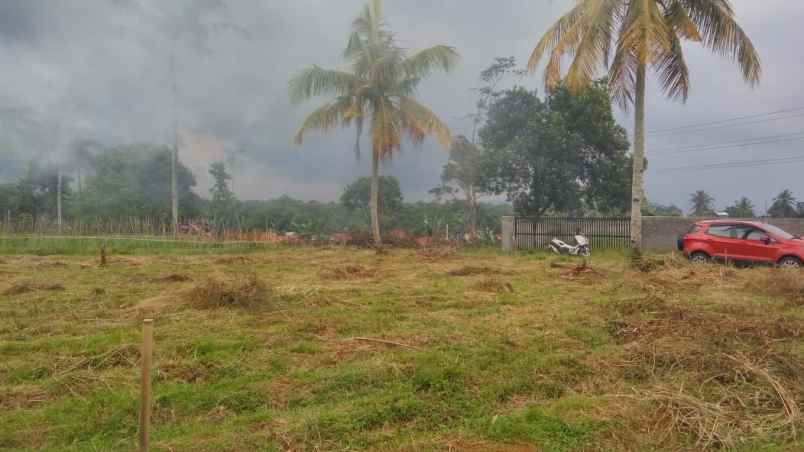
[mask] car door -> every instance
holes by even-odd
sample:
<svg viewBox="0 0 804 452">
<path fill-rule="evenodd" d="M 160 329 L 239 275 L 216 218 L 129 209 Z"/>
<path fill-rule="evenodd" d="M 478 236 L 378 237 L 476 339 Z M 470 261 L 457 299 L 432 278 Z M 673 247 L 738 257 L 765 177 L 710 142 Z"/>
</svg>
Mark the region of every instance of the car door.
<svg viewBox="0 0 804 452">
<path fill-rule="evenodd" d="M 737 253 L 740 246 L 740 241 L 738 235 L 738 231 L 735 224 L 717 224 L 715 225 L 710 225 L 706 233 L 713 252 L 713 257 L 733 259 L 738 257 Z"/>
<path fill-rule="evenodd" d="M 757 251 L 753 245 L 753 241 L 750 241 L 746 238 L 756 229 L 754 226 L 747 224 L 735 224 L 729 231 L 729 236 L 734 240 L 729 251 L 729 255 L 735 260 L 747 260 L 751 261 L 755 260 Z"/>
<path fill-rule="evenodd" d="M 756 227 L 752 227 L 750 231 L 746 234 L 744 242 L 745 242 L 746 253 L 749 259 L 756 262 L 775 262 L 779 250 L 780 244 L 770 238 L 770 235 L 765 231 Z"/>
</svg>

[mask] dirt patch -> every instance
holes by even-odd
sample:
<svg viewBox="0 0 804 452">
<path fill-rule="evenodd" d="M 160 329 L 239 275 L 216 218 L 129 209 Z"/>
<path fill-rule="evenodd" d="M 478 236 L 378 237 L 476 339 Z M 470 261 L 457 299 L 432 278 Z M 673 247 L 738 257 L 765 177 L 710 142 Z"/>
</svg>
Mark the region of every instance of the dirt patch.
<svg viewBox="0 0 804 452">
<path fill-rule="evenodd" d="M 149 298 L 141 301 L 134 306 L 135 310 L 145 313 L 159 313 L 182 304 L 182 301 L 175 296 L 167 295 L 161 295 L 155 297 Z"/>
<path fill-rule="evenodd" d="M 23 388 L 9 389 L 4 391 L 0 391 L 0 409 L 6 410 L 11 409 L 24 409 L 33 407 L 49 401 L 53 398 L 47 393 L 45 389 L 38 387 L 21 387 Z"/>
<path fill-rule="evenodd" d="M 272 292 L 269 286 L 253 273 L 226 279 L 218 278 L 212 278 L 192 289 L 187 295 L 188 301 L 195 307 L 201 309 L 232 308 L 253 308 L 266 307 Z"/>
<path fill-rule="evenodd" d="M 205 369 L 175 361 L 167 361 L 159 364 L 156 374 L 158 379 L 165 380 L 176 380 L 188 383 L 193 383 L 204 378 Z"/>
<path fill-rule="evenodd" d="M 247 265 L 254 264 L 255 260 L 247 256 L 230 256 L 224 257 L 219 258 L 214 261 L 216 264 L 225 265 Z"/>
<path fill-rule="evenodd" d="M 65 268 L 69 265 L 67 263 L 60 261 L 52 261 L 50 262 L 42 262 L 35 265 L 36 268 L 42 268 L 46 269 L 57 268 Z"/>
<path fill-rule="evenodd" d="M 452 259 L 456 257 L 458 249 L 454 246 L 443 245 L 445 246 L 426 246 L 418 252 L 418 256 L 424 261 L 431 262 L 437 262 Z"/>
<path fill-rule="evenodd" d="M 605 275 L 600 271 L 590 266 L 585 259 L 583 262 L 575 266 L 571 267 L 566 270 L 561 274 L 562 278 L 569 279 L 587 278 L 594 277 L 604 277 Z"/>
<path fill-rule="evenodd" d="M 10 296 L 18 295 L 38 291 L 63 291 L 66 289 L 63 285 L 54 283 L 48 284 L 27 281 L 25 282 L 19 282 L 14 284 L 3 292 L 3 295 Z"/>
<path fill-rule="evenodd" d="M 451 276 L 459 277 L 479 275 L 499 275 L 504 274 L 502 271 L 485 266 L 464 266 L 450 271 L 447 273 Z"/>
<path fill-rule="evenodd" d="M 155 284 L 188 282 L 193 279 L 189 276 L 184 274 L 174 273 L 173 273 L 162 276 L 134 275 L 130 277 L 130 281 L 134 283 L 151 283 Z"/>
<path fill-rule="evenodd" d="M 375 277 L 378 273 L 377 269 L 367 267 L 357 264 L 350 264 L 330 270 L 322 271 L 319 276 L 324 279 L 335 280 L 343 280 L 366 279 Z"/>
<path fill-rule="evenodd" d="M 486 292 L 496 293 L 500 294 L 507 293 L 514 293 L 514 289 L 510 282 L 503 281 L 499 279 L 495 278 L 488 278 L 479 282 L 474 286 L 473 286 L 475 290 Z"/>
</svg>

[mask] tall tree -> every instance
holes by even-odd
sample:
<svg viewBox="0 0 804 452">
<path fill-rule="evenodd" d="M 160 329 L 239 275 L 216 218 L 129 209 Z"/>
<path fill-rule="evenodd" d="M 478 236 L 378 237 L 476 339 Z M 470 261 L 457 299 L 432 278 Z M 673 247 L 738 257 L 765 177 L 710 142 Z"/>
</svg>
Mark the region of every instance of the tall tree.
<svg viewBox="0 0 804 452">
<path fill-rule="evenodd" d="M 641 199 L 643 192 L 643 166 L 645 159 L 645 107 L 647 70 L 649 66 L 655 71 L 667 96 L 685 101 L 690 87 L 689 73 L 684 57 L 681 41 L 686 40 L 700 42 L 714 52 L 737 62 L 745 80 L 753 86 L 759 81 L 761 74 L 760 59 L 751 41 L 736 21 L 729 0 L 577 0 L 572 10 L 556 22 L 539 41 L 530 58 L 529 70 L 534 73 L 545 52 L 550 53 L 544 77 L 548 91 L 559 85 L 562 77 L 561 65 L 564 56 L 569 55 L 573 60 L 566 75 L 566 83 L 574 93 L 579 93 L 597 77 L 601 69 L 608 69 L 610 87 L 613 95 L 625 110 L 633 103 L 635 110 L 635 132 L 633 156 L 631 207 L 631 241 L 634 249 L 641 250 Z"/>
<path fill-rule="evenodd" d="M 355 212 L 360 212 L 362 217 L 366 220 L 372 221 L 372 216 L 373 212 L 372 205 L 372 191 L 373 179 L 363 177 L 357 180 L 346 187 L 340 199 L 342 204 L 350 211 Z M 388 226 L 395 215 L 399 213 L 403 204 L 403 197 L 398 180 L 392 176 L 382 176 L 378 178 L 378 202 L 381 213 L 380 218 L 381 222 L 384 226 Z"/>
<path fill-rule="evenodd" d="M 450 150 L 449 158 L 442 170 L 441 177 L 442 185 L 431 191 L 438 197 L 443 194 L 455 194 L 458 190 L 465 196 L 465 214 L 470 236 L 474 238 L 477 234 L 478 206 L 478 198 L 482 193 L 481 184 L 482 178 L 483 152 L 478 146 L 461 135 L 455 139 Z"/>
<path fill-rule="evenodd" d="M 583 96 L 570 97 L 564 88 L 558 90 L 544 102 L 534 93 L 521 88 L 506 90 L 490 104 L 487 122 L 479 132 L 485 153 L 480 181 L 482 189 L 490 193 L 505 194 L 518 213 L 523 215 L 540 216 L 549 213 L 577 213 L 585 211 L 620 212 L 627 207 L 628 195 L 623 188 L 629 186 L 630 176 L 626 170 L 629 166 L 627 155 L 628 143 L 625 132 L 613 119 L 610 105 L 604 86 L 596 85 Z"/>
<path fill-rule="evenodd" d="M 694 217 L 710 217 L 715 215 L 714 205 L 715 199 L 704 190 L 698 190 L 690 196 L 691 211 L 690 215 Z"/>
<path fill-rule="evenodd" d="M 788 189 L 785 189 L 775 198 L 772 205 L 768 210 L 768 215 L 772 217 L 781 218 L 793 218 L 798 216 L 796 199 L 792 191 Z"/>
<path fill-rule="evenodd" d="M 383 18 L 381 0 L 371 0 L 353 22 L 344 57 L 351 65 L 351 71 L 328 70 L 315 66 L 302 71 L 290 80 L 291 99 L 298 102 L 320 95 L 334 95 L 335 99 L 325 104 L 306 118 L 295 136 L 296 144 L 302 144 L 304 135 L 314 129 L 327 131 L 339 125 L 346 127 L 355 123 L 357 134 L 355 153 L 359 157 L 360 151 L 359 143 L 364 124 L 368 122 L 372 147 L 371 204 L 372 234 L 376 244 L 381 245 L 379 214 L 379 162 L 390 158 L 400 149 L 405 131 L 413 145 L 420 145 L 428 135 L 433 135 L 446 150 L 452 144 L 449 129 L 434 113 L 414 99 L 416 89 L 421 80 L 436 70 L 450 71 L 457 63 L 458 53 L 451 47 L 440 45 L 410 54 L 396 44 L 395 36 L 389 29 Z"/>
<path fill-rule="evenodd" d="M 734 203 L 734 205 L 727 207 L 726 211 L 730 217 L 739 218 L 754 218 L 756 215 L 754 205 L 747 197 L 743 197 Z"/>
<path fill-rule="evenodd" d="M 84 193 L 80 199 L 78 215 L 112 218 L 137 217 L 147 217 L 160 218 L 169 223 L 171 215 L 170 189 L 165 183 L 170 177 L 170 164 L 172 151 L 171 147 L 142 144 L 115 147 L 99 154 L 92 159 L 89 175 L 86 179 Z M 177 170 L 177 184 L 179 199 L 185 215 L 192 216 L 201 214 L 199 197 L 191 190 L 196 184 L 195 177 L 189 169 L 179 162 Z"/>
<path fill-rule="evenodd" d="M 211 199 L 209 207 L 211 216 L 216 225 L 220 228 L 225 228 L 237 215 L 237 199 L 229 186 L 232 176 L 228 173 L 224 161 L 210 163 L 209 173 L 213 178 L 213 184 L 210 190 Z"/>
</svg>

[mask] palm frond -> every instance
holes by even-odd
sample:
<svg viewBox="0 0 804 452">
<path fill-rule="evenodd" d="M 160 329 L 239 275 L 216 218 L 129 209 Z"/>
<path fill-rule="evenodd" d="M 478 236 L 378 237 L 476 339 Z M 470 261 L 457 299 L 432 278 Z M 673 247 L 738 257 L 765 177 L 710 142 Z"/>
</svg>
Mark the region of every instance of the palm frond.
<svg viewBox="0 0 804 452">
<path fill-rule="evenodd" d="M 627 12 L 624 17 L 617 45 L 618 52 L 628 49 L 636 58 L 640 64 L 649 64 L 654 62 L 662 55 L 672 47 L 672 43 L 675 36 L 674 30 L 667 24 L 656 0 L 633 0 L 629 5 Z"/>
<path fill-rule="evenodd" d="M 725 56 L 738 63 L 744 79 L 752 85 L 757 85 L 763 72 L 760 58 L 752 42 L 742 28 L 735 22 L 733 10 L 727 0 L 678 0 L 685 6 L 691 20 L 696 24 L 702 36 L 702 42 L 716 53 Z"/>
<path fill-rule="evenodd" d="M 438 116 L 426 107 L 410 97 L 401 97 L 399 101 L 399 110 L 403 121 L 403 125 L 414 145 L 420 145 L 428 135 L 432 135 L 446 151 L 450 149 L 452 142 L 452 138 L 449 129 L 438 117 Z"/>
<path fill-rule="evenodd" d="M 609 73 L 609 89 L 613 100 L 626 112 L 633 103 L 638 65 L 636 57 L 629 49 L 618 49 L 612 62 Z"/>
<path fill-rule="evenodd" d="M 687 100 L 690 84 L 689 75 L 689 71 L 685 61 L 683 51 L 680 40 L 677 36 L 673 36 L 672 47 L 659 56 L 653 66 L 658 74 L 662 87 L 668 97 L 679 99 L 683 102 Z"/>
<path fill-rule="evenodd" d="M 684 7 L 679 0 L 671 0 L 671 3 L 666 7 L 665 14 L 665 21 L 671 26 L 678 36 L 691 41 L 699 42 L 702 40 L 697 26 L 692 20 Z"/>
<path fill-rule="evenodd" d="M 348 125 L 349 121 L 346 119 L 348 111 L 352 104 L 351 99 L 344 97 L 328 103 L 311 113 L 304 121 L 296 133 L 294 139 L 295 144 L 299 145 L 303 144 L 305 134 L 313 130 L 327 131 L 339 125 Z"/>
<path fill-rule="evenodd" d="M 449 72 L 455 68 L 460 57 L 455 48 L 443 45 L 438 45 L 417 52 L 403 60 L 402 66 L 408 78 L 423 78 L 438 70 Z"/>
<path fill-rule="evenodd" d="M 582 20 L 585 9 L 583 3 L 579 3 L 568 13 L 563 16 L 553 25 L 548 30 L 542 37 L 537 44 L 532 53 L 528 63 L 528 69 L 531 73 L 536 71 L 538 64 L 545 52 L 556 48 L 560 42 L 566 38 L 569 32 L 573 31 L 578 23 Z"/>
<path fill-rule="evenodd" d="M 318 66 L 314 66 L 300 72 L 290 80 L 289 85 L 291 99 L 294 103 L 298 103 L 310 98 L 321 95 L 329 94 L 333 94 L 337 96 L 344 96 L 348 95 L 356 90 L 360 84 L 360 80 L 355 75 L 348 72 L 324 69 Z"/>
<path fill-rule="evenodd" d="M 587 7 L 583 21 L 584 25 L 582 38 L 573 51 L 575 56 L 566 76 L 566 84 L 572 92 L 579 93 L 596 77 L 602 65 L 607 61 L 613 36 L 614 29 L 617 16 L 616 12 L 621 4 L 620 0 L 595 0 L 586 2 Z"/>
<path fill-rule="evenodd" d="M 344 58 L 348 60 L 354 60 L 358 58 L 365 48 L 365 43 L 359 32 L 353 30 L 350 34 L 348 39 L 346 48 L 343 54 Z"/>
</svg>

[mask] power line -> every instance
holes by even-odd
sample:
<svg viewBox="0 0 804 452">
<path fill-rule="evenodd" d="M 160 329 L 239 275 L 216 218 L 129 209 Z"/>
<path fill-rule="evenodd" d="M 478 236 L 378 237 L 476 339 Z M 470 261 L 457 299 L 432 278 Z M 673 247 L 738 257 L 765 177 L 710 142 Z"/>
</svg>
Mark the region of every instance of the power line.
<svg viewBox="0 0 804 452">
<path fill-rule="evenodd" d="M 743 161 L 728 162 L 700 165 L 693 165 L 670 168 L 658 169 L 659 173 L 682 171 L 697 171 L 738 168 L 749 168 L 789 163 L 795 163 L 804 162 L 804 156 L 792 156 L 783 158 Z"/>
<path fill-rule="evenodd" d="M 765 113 L 748 115 L 721 120 L 705 123 L 689 124 L 670 128 L 649 130 L 648 134 L 654 135 L 665 134 L 682 130 L 691 129 L 706 128 L 717 125 L 726 124 L 738 121 L 743 121 L 747 119 L 751 119 L 777 115 L 787 113 L 799 112 L 804 111 L 804 106 L 796 108 L 781 110 Z M 797 117 L 800 115 L 792 116 L 793 117 Z"/>
<path fill-rule="evenodd" d="M 678 133 L 682 132 L 687 133 L 695 133 L 729 128 L 752 125 L 779 121 L 804 117 L 804 113 L 794 115 L 775 118 L 764 119 L 764 120 L 751 121 L 713 126 L 697 128 L 693 128 L 689 130 L 682 130 L 671 132 L 672 133 Z M 671 133 L 664 133 L 662 134 L 654 134 L 650 136 L 665 136 Z"/>
<path fill-rule="evenodd" d="M 804 131 L 795 133 L 755 138 L 751 139 L 734 141 L 717 144 L 715 143 L 704 145 L 699 145 L 677 148 L 672 147 L 660 148 L 653 152 L 671 154 L 710 151 L 727 150 L 735 148 L 740 148 L 758 145 L 804 140 Z"/>
</svg>

